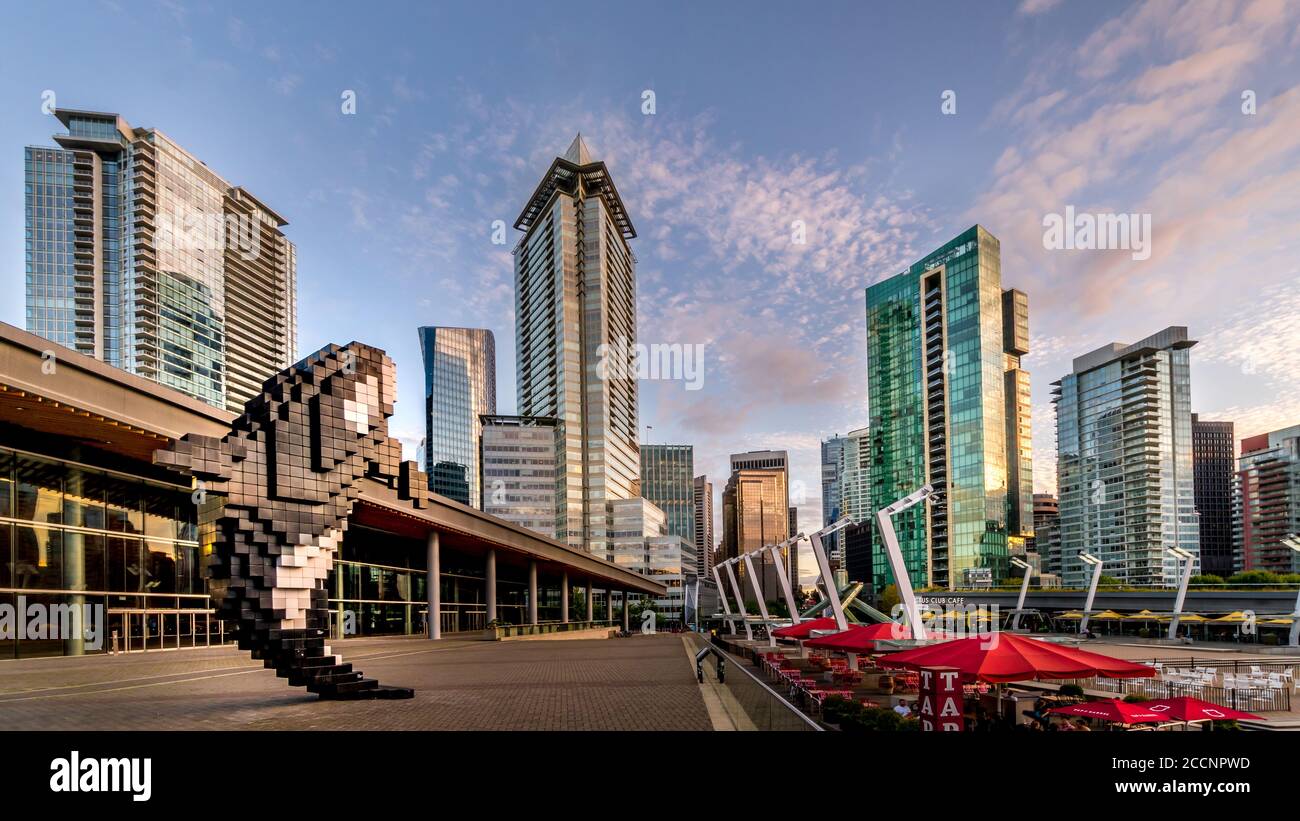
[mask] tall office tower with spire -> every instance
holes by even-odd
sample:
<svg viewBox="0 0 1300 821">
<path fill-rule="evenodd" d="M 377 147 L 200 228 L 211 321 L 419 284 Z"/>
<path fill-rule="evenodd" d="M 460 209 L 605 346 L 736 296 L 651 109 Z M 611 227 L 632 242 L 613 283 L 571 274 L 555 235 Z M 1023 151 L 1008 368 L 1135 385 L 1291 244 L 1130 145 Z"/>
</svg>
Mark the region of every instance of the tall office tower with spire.
<svg viewBox="0 0 1300 821">
<path fill-rule="evenodd" d="M 514 249 L 518 414 L 557 418 L 559 426 L 556 538 L 602 556 L 611 556 L 611 503 L 637 497 L 639 483 L 638 400 L 634 354 L 636 338 L 635 259 L 628 242 L 637 235 L 605 164 L 593 157 L 580 134 L 564 154 L 553 161 L 514 224 L 526 234 Z"/>
<path fill-rule="evenodd" d="M 1032 465 L 1029 450 L 1028 375 L 1018 367 L 1020 356 L 1027 352 L 1027 306 L 1023 293 L 1002 291 L 999 240 L 977 224 L 903 271 L 866 289 L 870 431 L 871 511 L 879 510 L 928 483 L 939 492 L 928 501 L 894 517 L 895 527 L 913 585 L 955 588 L 986 578 L 1001 579 L 1008 576 L 1008 538 L 1032 534 Z M 878 588 L 894 581 L 877 533 L 873 537 L 873 581 Z"/>
<path fill-rule="evenodd" d="M 432 491 L 481 510 L 482 500 L 482 469 L 480 463 L 482 416 L 496 415 L 495 341 L 491 330 L 483 329 L 426 326 L 418 329 L 424 363 L 426 428 L 424 466 Z"/>
<path fill-rule="evenodd" d="M 225 409 L 239 412 L 267 379 L 296 360 L 296 251 L 281 230 L 288 222 L 241 187 L 231 185 L 157 129 L 133 127 L 117 114 L 56 108 L 54 114 L 68 131 L 53 137 L 59 147 L 28 146 L 25 150 L 26 216 L 26 302 L 28 331 Z"/>
</svg>

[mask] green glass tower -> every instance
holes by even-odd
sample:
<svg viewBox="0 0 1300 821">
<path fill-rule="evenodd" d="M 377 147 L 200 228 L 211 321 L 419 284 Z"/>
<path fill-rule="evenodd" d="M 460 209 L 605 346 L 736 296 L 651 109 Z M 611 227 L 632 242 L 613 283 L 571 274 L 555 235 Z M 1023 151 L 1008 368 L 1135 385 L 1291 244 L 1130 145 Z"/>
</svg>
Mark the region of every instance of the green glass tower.
<svg viewBox="0 0 1300 821">
<path fill-rule="evenodd" d="M 1027 384 L 1028 375 L 1019 369 L 1019 359 L 1027 350 L 1027 302 L 1022 294 L 1006 299 L 1001 284 L 999 240 L 982 227 L 974 226 L 900 273 L 866 289 L 870 427 L 870 507 L 876 511 L 929 483 L 941 492 L 929 501 L 894 517 L 894 523 L 912 583 L 919 587 L 956 588 L 1007 576 L 1008 537 L 1032 534 L 1032 523 L 1025 516 L 1024 533 L 1012 533 L 1021 517 L 1011 514 L 1029 486 L 1031 471 L 1027 406 L 1017 424 L 1007 425 L 1006 387 L 1011 370 Z M 879 589 L 893 581 L 878 533 L 872 532 L 873 575 Z M 1004 329 L 1007 310 L 1016 313 L 1009 327 L 1025 330 L 1006 339 Z"/>
</svg>

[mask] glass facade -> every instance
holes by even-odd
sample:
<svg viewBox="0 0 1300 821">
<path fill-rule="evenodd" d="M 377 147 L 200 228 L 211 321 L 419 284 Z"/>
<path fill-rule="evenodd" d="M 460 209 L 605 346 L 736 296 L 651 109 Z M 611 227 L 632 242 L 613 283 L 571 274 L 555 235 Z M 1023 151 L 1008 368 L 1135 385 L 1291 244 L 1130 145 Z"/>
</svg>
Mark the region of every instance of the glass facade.
<svg viewBox="0 0 1300 821">
<path fill-rule="evenodd" d="M 62 147 L 28 147 L 25 152 L 26 298 L 28 330 L 50 340 L 236 413 L 267 377 L 293 362 L 296 343 L 296 262 L 293 247 L 278 230 L 284 221 L 230 185 L 160 132 L 130 127 L 116 115 L 56 110 L 69 132 L 54 138 Z M 248 218 L 246 233 L 229 230 L 235 219 Z M 237 311 L 237 321 L 229 323 L 228 310 Z"/>
<path fill-rule="evenodd" d="M 930 482 L 940 494 L 894 517 L 894 524 L 913 585 L 952 588 L 962 586 L 972 570 L 990 567 L 996 579 L 1006 577 L 1009 510 L 1009 460 L 1022 458 L 1008 441 L 1005 396 L 1008 345 L 1004 338 L 1004 316 L 998 239 L 976 225 L 899 274 L 866 289 L 870 431 L 870 511 L 879 510 Z M 873 577 L 878 589 L 894 581 L 878 535 L 873 535 Z"/>
<path fill-rule="evenodd" d="M 789 537 L 789 510 L 785 469 L 734 469 L 723 494 L 723 537 L 722 548 L 725 558 L 733 558 L 785 540 Z M 766 601 L 778 601 L 782 593 L 776 574 L 776 566 L 769 552 L 754 560 L 756 572 L 760 574 L 759 585 Z M 747 578 L 745 564 L 736 564 L 737 580 L 744 584 L 744 594 L 748 600 L 756 600 L 756 595 Z M 783 557 L 788 573 L 792 570 L 787 551 Z"/>
<path fill-rule="evenodd" d="M 1235 572 L 1234 539 L 1233 484 L 1236 468 L 1234 422 L 1201 420 L 1192 413 L 1193 454 L 1196 509 L 1199 517 L 1201 569 L 1203 573 L 1219 575 L 1226 579 Z"/>
<path fill-rule="evenodd" d="M 1060 567 L 1065 585 L 1085 586 L 1092 570 L 1078 556 L 1085 551 L 1103 560 L 1103 572 L 1131 585 L 1176 585 L 1178 562 L 1165 551 L 1175 546 L 1199 557 L 1200 541 L 1195 503 L 1190 400 L 1190 346 L 1186 328 L 1172 327 L 1132 345 L 1112 344 L 1074 360 L 1074 371 L 1054 384 L 1058 455 Z"/>
<path fill-rule="evenodd" d="M 419 333 L 424 363 L 426 412 L 425 469 L 432 491 L 477 508 L 482 504 L 482 474 L 479 462 L 482 425 L 480 416 L 496 414 L 495 340 L 491 330 L 441 327 L 421 327 Z"/>
<path fill-rule="evenodd" d="M 149 480 L 111 470 L 0 447 L 0 602 L 15 608 L 19 602 L 96 607 L 103 614 L 103 642 L 97 648 L 77 637 L 42 640 L 0 639 L 0 658 L 105 652 L 111 649 L 111 636 L 116 631 L 121 649 L 199 646 L 219 640 L 219 626 L 209 619 L 203 555 L 196 533 L 196 511 L 188 488 Z"/>
<path fill-rule="evenodd" d="M 693 445 L 641 445 L 641 495 L 652 502 L 664 512 L 666 534 L 679 536 L 694 546 L 696 524 L 693 461 Z"/>
</svg>

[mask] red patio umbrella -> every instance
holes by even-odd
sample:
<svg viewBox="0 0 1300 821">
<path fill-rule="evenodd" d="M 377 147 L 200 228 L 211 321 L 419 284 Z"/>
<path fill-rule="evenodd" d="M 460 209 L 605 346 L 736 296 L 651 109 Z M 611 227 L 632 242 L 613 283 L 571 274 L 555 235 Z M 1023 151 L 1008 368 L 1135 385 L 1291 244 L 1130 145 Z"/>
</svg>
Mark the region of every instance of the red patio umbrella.
<svg viewBox="0 0 1300 821">
<path fill-rule="evenodd" d="M 1077 716 L 1100 719 L 1106 721 L 1126 724 L 1143 723 L 1156 723 L 1167 720 L 1159 714 L 1144 708 L 1141 704 L 1129 703 L 1118 700 L 1109 700 L 1105 701 L 1091 702 L 1047 710 L 1050 714 Z"/>
<path fill-rule="evenodd" d="M 998 683 L 1037 679 L 1072 679 L 1099 676 L 1114 678 L 1155 677 L 1155 670 L 1150 667 L 1091 652 L 1004 632 L 997 632 L 988 635 L 968 637 L 905 651 L 887 656 L 880 660 L 881 666 L 917 669 L 922 667 L 945 666 L 958 668 L 966 678 Z"/>
<path fill-rule="evenodd" d="M 1193 721 L 1210 720 L 1240 720 L 1244 719 L 1267 720 L 1259 716 L 1191 697 L 1182 696 L 1141 702 L 1134 705 L 1161 716 L 1163 720 Z"/>
<path fill-rule="evenodd" d="M 805 644 L 810 648 L 823 649 L 854 653 L 866 653 L 875 649 L 876 640 L 903 639 L 911 639 L 911 630 L 905 625 L 890 622 L 865 625 L 850 625 L 849 629 L 835 634 L 812 639 Z"/>
<path fill-rule="evenodd" d="M 834 618 L 816 618 L 773 630 L 772 635 L 776 637 L 800 639 L 807 638 L 813 630 L 837 630 L 837 624 Z"/>
</svg>

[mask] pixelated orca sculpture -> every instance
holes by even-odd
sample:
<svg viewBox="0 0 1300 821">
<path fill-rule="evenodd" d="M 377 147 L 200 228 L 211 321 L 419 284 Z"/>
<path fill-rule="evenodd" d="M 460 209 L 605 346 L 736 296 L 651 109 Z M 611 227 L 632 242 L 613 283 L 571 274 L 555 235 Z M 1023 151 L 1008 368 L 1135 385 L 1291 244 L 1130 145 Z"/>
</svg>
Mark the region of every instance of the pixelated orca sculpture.
<svg viewBox="0 0 1300 821">
<path fill-rule="evenodd" d="M 195 480 L 200 545 L 213 547 L 207 569 L 218 616 L 232 626 L 239 645 L 291 683 L 327 699 L 411 698 L 413 690 L 380 685 L 341 661 L 328 645 L 329 610 L 325 585 L 363 476 L 382 481 L 417 508 L 427 503 L 427 483 L 414 462 L 401 462 L 401 444 L 388 437 L 387 418 L 392 415 L 396 391 L 394 362 L 380 350 L 355 342 L 341 348 L 332 344 L 268 380 L 223 438 L 187 434 L 169 449 L 154 452 L 154 462 L 191 475 Z"/>
</svg>

